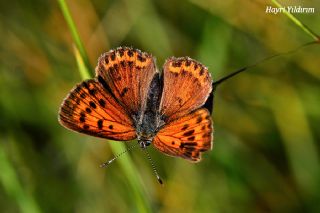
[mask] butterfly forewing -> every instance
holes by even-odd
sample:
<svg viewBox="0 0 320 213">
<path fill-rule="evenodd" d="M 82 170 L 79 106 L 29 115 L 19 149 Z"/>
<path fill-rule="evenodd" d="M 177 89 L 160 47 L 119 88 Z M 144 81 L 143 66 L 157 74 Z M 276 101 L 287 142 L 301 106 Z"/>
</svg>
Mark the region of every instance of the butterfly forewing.
<svg viewBox="0 0 320 213">
<path fill-rule="evenodd" d="M 75 131 L 80 132 L 99 137 L 117 140 L 131 140 L 136 137 L 136 133 L 133 127 L 133 122 L 124 109 L 100 83 L 93 79 L 85 81 L 78 85 L 71 91 L 62 104 L 59 113 L 59 121 L 64 126 Z"/>
<path fill-rule="evenodd" d="M 164 83 L 162 97 L 160 107 L 160 113 L 167 123 L 168 122 L 174 120 L 189 113 L 194 110 L 200 107 L 204 104 L 210 93 L 212 89 L 212 80 L 210 74 L 205 66 L 194 60 L 186 57 L 184 58 L 171 58 L 167 60 L 163 67 Z"/>
<path fill-rule="evenodd" d="M 213 133 L 212 120 L 208 110 L 204 108 L 195 111 L 187 115 L 177 119 L 171 122 L 166 125 L 159 131 L 154 140 L 154 146 L 159 150 L 171 156 L 181 157 L 195 162 L 200 161 L 201 157 L 201 152 L 209 151 L 212 147 Z"/>
<path fill-rule="evenodd" d="M 149 54 L 140 51 L 140 50 L 125 47 L 121 47 L 115 50 L 112 50 L 104 54 L 100 57 L 96 71 L 97 79 L 104 85 L 108 85 L 108 86 L 117 100 L 124 106 L 128 113 L 134 116 L 142 111 L 146 103 L 146 98 L 149 87 L 153 77 L 157 71 L 153 57 Z"/>
</svg>

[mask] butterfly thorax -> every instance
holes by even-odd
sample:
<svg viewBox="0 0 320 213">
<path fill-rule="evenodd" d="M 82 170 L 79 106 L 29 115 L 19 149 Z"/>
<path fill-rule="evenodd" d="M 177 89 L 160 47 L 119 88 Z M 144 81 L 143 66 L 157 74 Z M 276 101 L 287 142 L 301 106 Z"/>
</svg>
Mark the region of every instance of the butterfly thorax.
<svg viewBox="0 0 320 213">
<path fill-rule="evenodd" d="M 137 130 L 136 128 L 137 134 L 137 138 L 140 144 L 141 140 L 142 141 L 146 142 L 147 145 L 150 145 L 154 137 L 157 133 L 159 129 L 160 124 L 159 120 L 159 116 L 158 116 L 151 111 L 147 111 L 141 116 L 143 116 L 141 121 L 142 122 L 137 125 Z"/>
</svg>

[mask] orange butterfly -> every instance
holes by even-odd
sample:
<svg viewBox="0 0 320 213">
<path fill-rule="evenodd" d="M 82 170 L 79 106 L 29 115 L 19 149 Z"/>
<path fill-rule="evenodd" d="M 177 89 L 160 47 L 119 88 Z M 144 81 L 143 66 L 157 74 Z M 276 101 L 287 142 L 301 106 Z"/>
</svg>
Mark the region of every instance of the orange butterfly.
<svg viewBox="0 0 320 213">
<path fill-rule="evenodd" d="M 67 128 L 83 133 L 98 137 L 122 141 L 137 139 L 140 147 L 144 149 L 152 143 L 160 151 L 170 156 L 181 157 L 190 161 L 197 162 L 201 160 L 201 153 L 212 149 L 213 133 L 212 120 L 209 111 L 203 106 L 212 90 L 212 78 L 206 67 L 194 60 L 187 57 L 181 58 L 170 58 L 165 62 L 162 73 L 156 68 L 155 61 L 151 55 L 132 48 L 121 47 L 103 54 L 99 59 L 96 69 L 96 77 L 78 84 L 68 95 L 62 103 L 59 114 L 59 122 Z"/>
</svg>

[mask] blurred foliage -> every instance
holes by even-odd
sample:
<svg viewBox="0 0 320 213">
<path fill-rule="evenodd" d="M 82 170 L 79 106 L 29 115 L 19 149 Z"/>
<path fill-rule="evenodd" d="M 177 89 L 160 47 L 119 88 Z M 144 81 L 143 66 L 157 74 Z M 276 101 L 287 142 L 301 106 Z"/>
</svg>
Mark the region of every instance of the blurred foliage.
<svg viewBox="0 0 320 213">
<path fill-rule="evenodd" d="M 145 200 L 155 212 L 297 212 L 319 212 L 320 167 L 319 163 L 320 119 L 320 75 L 319 44 L 303 48 L 295 53 L 268 61 L 222 84 L 216 92 L 214 109 L 215 137 L 213 151 L 204 154 L 202 163 L 192 164 L 181 159 L 171 158 L 151 149 L 151 154 L 165 183 L 164 187 L 160 187 L 145 156 L 138 148 L 130 154 L 145 194 Z M 57 1 L 28 1 L 0 1 L 0 170 L 0 212 L 122 212 L 137 211 L 137 202 L 126 176 L 123 172 L 119 163 L 115 163 L 107 169 L 101 169 L 98 165 L 113 156 L 108 143 L 114 143 L 69 131 L 58 124 L 57 115 L 60 103 L 72 87 L 81 80 L 74 52 L 74 42 Z M 265 14 L 265 7 L 273 3 L 263 0 L 195 0 L 159 1 L 143 0 L 71 1 L 67 2 L 88 56 L 88 64 L 95 65 L 100 54 L 121 45 L 133 46 L 156 56 L 159 68 L 167 57 L 187 55 L 200 61 L 208 66 L 215 80 L 236 69 L 255 62 L 264 57 L 275 53 L 289 51 L 312 39 L 284 15 Z M 316 14 L 298 14 L 297 18 L 319 34 L 320 15 Z M 320 8 L 318 0 L 301 1 L 293 0 L 289 4 Z"/>
</svg>

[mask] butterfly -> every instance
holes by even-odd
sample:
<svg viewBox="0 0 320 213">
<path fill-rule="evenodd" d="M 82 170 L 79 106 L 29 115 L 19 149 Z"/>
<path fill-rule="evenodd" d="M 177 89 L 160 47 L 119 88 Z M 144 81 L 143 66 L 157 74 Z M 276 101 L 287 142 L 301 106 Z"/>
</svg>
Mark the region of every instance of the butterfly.
<svg viewBox="0 0 320 213">
<path fill-rule="evenodd" d="M 119 47 L 100 56 L 95 72 L 95 78 L 84 81 L 75 86 L 63 101 L 59 113 L 59 122 L 65 127 L 74 131 L 98 137 L 120 141 L 126 141 L 136 139 L 143 150 L 151 144 L 161 152 L 170 156 L 179 157 L 195 162 L 200 162 L 202 153 L 212 149 L 213 139 L 213 123 L 209 110 L 203 107 L 212 90 L 212 78 L 206 67 L 200 63 L 188 57 L 177 58 L 173 57 L 167 59 L 161 72 L 157 69 L 153 55 L 128 47 Z"/>
</svg>

